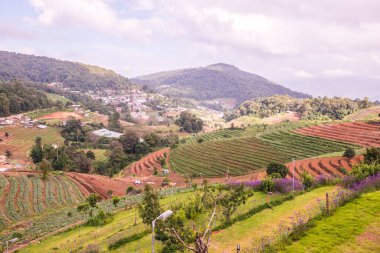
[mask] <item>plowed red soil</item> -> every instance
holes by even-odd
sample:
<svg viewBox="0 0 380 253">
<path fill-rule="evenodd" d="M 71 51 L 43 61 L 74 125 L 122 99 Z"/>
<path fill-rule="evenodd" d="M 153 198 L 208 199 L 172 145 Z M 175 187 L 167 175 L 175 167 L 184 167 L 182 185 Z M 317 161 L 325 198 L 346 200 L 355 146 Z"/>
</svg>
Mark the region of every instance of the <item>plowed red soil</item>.
<svg viewBox="0 0 380 253">
<path fill-rule="evenodd" d="M 329 139 L 350 143 L 362 146 L 380 147 L 380 124 L 370 124 L 359 122 L 346 122 L 348 123 L 332 124 L 328 124 L 308 127 L 299 129 L 295 131 L 297 133 Z"/>
<path fill-rule="evenodd" d="M 75 112 L 53 112 L 55 113 L 48 114 L 38 118 L 38 120 L 49 119 L 67 120 L 70 117 L 75 117 L 73 118 L 80 119 L 84 117 L 80 114 Z"/>
<path fill-rule="evenodd" d="M 314 177 L 320 176 L 321 175 L 335 177 L 342 177 L 345 175 L 339 171 L 339 168 L 345 168 L 348 172 L 352 170 L 352 166 L 357 164 L 363 161 L 363 156 L 357 156 L 352 159 L 348 159 L 343 157 L 334 157 L 318 158 L 301 160 L 295 161 L 295 166 L 294 170 L 295 174 L 294 173 L 295 178 L 299 179 L 302 173 L 307 172 Z M 293 162 L 287 164 L 289 171 L 287 177 L 292 179 L 293 175 Z"/>
<path fill-rule="evenodd" d="M 124 170 L 124 174 L 127 175 L 142 176 L 144 177 L 153 175 L 154 171 L 154 168 L 156 168 L 158 172 L 161 172 L 163 169 L 161 165 L 159 160 L 160 158 L 164 158 L 164 154 L 169 155 L 170 149 L 168 148 L 164 148 L 149 154 L 138 161 L 134 163 L 129 166 Z"/>
</svg>

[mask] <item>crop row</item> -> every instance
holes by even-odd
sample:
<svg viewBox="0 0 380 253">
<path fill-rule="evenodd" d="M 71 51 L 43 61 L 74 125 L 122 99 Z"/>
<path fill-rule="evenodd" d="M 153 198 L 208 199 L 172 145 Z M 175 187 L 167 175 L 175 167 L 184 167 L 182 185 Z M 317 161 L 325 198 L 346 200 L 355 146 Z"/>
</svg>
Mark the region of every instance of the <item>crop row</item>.
<svg viewBox="0 0 380 253">
<path fill-rule="evenodd" d="M 0 175 L 0 201 L 0 225 L 6 221 L 18 221 L 25 217 L 29 216 L 35 213 L 43 213 L 47 208 L 55 206 L 74 205 L 84 200 L 84 196 L 77 185 L 70 179 L 65 176 L 60 176 L 50 175 L 47 180 L 43 180 L 38 176 L 30 173 L 29 175 L 7 176 Z"/>
<path fill-rule="evenodd" d="M 244 137 L 227 140 L 223 140 L 185 145 L 180 146 L 172 152 L 170 161 L 174 169 L 181 173 L 190 175 L 219 176 L 223 176 L 228 172 L 232 175 L 240 175 L 264 168 L 271 162 L 278 162 L 283 163 L 291 161 L 293 159 L 303 159 L 328 153 L 344 151 L 348 147 L 357 147 L 357 146 L 331 140 L 311 136 L 307 136 L 286 131 L 281 130 L 279 131 L 274 131 L 268 134 L 264 134 L 259 137 Z"/>
<path fill-rule="evenodd" d="M 223 129 L 215 131 L 209 133 L 205 133 L 195 136 L 188 141 L 188 144 L 194 144 L 198 142 L 208 141 L 215 140 L 230 138 L 234 138 L 242 136 L 242 135 L 244 132 L 244 130 L 236 128 L 237 129 Z"/>
</svg>

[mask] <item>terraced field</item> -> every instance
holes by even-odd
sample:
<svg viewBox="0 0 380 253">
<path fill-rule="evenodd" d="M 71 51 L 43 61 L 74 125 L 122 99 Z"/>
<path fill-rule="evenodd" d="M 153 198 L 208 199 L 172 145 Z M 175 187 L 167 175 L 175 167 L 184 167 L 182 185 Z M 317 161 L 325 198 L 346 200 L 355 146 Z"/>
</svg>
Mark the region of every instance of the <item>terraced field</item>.
<svg viewBox="0 0 380 253">
<path fill-rule="evenodd" d="M 194 144 L 198 142 L 215 140 L 220 139 L 234 138 L 242 136 L 245 130 L 237 128 L 233 129 L 225 128 L 227 129 L 223 129 L 215 131 L 208 133 L 201 134 L 190 139 L 187 143 L 190 144 Z"/>
<path fill-rule="evenodd" d="M 380 106 L 376 106 L 374 107 L 367 108 L 359 111 L 346 117 L 347 120 L 356 121 L 367 120 L 375 118 L 378 118 L 380 113 Z"/>
<path fill-rule="evenodd" d="M 124 174 L 128 175 L 145 176 L 149 176 L 153 175 L 154 171 L 155 167 L 159 173 L 160 172 L 164 169 L 162 167 L 159 159 L 165 159 L 165 154 L 169 156 L 170 149 L 168 148 L 164 148 L 149 154 L 138 161 L 134 163 L 129 166 L 124 170 Z"/>
<path fill-rule="evenodd" d="M 20 173 L 16 174 L 18 175 L 5 173 L 0 175 L 0 225 L 18 221 L 25 217 L 35 214 L 41 213 L 50 208 L 69 205 L 74 205 L 84 200 L 84 195 L 78 185 L 65 176 L 51 175 L 46 180 L 42 180 L 38 174 L 34 173 Z"/>
<path fill-rule="evenodd" d="M 299 160 L 295 161 L 295 166 L 294 170 L 295 174 L 295 178 L 299 179 L 301 174 L 306 171 L 307 172 L 314 177 L 322 176 L 340 177 L 344 177 L 344 175 L 341 168 L 343 168 L 348 172 L 352 170 L 352 166 L 359 163 L 363 161 L 363 156 L 357 156 L 352 159 L 349 159 L 341 157 L 332 157 L 309 159 Z M 291 179 L 293 175 L 293 162 L 286 164 L 289 169 L 289 174 L 286 176 Z"/>
<path fill-rule="evenodd" d="M 308 127 L 299 129 L 294 132 L 296 132 L 304 135 L 311 136 L 315 136 L 327 139 L 330 139 L 354 144 L 362 146 L 380 147 L 380 124 L 370 124 L 359 122 L 345 122 L 347 123 L 333 124 L 328 124 Z"/>
<path fill-rule="evenodd" d="M 0 154 L 3 154 L 6 150 L 10 150 L 13 154 L 12 158 L 17 159 L 24 160 L 28 158 L 30 148 L 31 148 L 34 143 L 36 137 L 42 137 L 43 143 L 51 144 L 56 143 L 63 143 L 63 139 L 60 134 L 58 129 L 51 127 L 45 129 L 31 128 L 24 128 L 20 126 L 8 126 L 0 128 L 0 133 L 9 133 L 10 137 L 0 142 Z"/>
<path fill-rule="evenodd" d="M 256 137 L 235 138 L 232 140 L 220 140 L 188 145 L 183 145 L 172 151 L 170 161 L 174 170 L 183 174 L 192 175 L 202 175 L 207 177 L 218 176 L 223 176 L 227 173 L 234 176 L 246 174 L 250 172 L 265 168 L 271 162 L 278 162 L 283 163 L 291 161 L 293 158 L 297 160 L 317 156 L 322 154 L 343 151 L 348 147 L 357 147 L 352 145 L 320 138 L 291 133 L 287 131 L 277 131 Z"/>
</svg>

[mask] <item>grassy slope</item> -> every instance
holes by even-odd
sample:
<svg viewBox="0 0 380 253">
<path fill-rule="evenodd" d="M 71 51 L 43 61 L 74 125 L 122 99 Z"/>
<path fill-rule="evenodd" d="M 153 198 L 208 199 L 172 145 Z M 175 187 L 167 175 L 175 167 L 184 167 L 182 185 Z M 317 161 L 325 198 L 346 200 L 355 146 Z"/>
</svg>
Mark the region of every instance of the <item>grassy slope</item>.
<svg viewBox="0 0 380 253">
<path fill-rule="evenodd" d="M 70 101 L 70 100 L 62 96 L 56 94 L 50 93 L 45 93 L 49 99 L 53 101 L 54 102 L 59 101 L 65 104 L 66 102 Z"/>
<path fill-rule="evenodd" d="M 273 208 L 273 210 L 267 209 L 259 213 L 244 221 L 235 223 L 234 225 L 222 231 L 214 236 L 212 240 L 210 252 L 220 252 L 224 250 L 227 252 L 233 252 L 237 244 L 240 244 L 243 249 L 251 248 L 252 244 L 256 243 L 264 236 L 272 236 L 279 224 L 289 223 L 289 217 L 293 215 L 294 211 L 298 211 L 305 210 L 307 206 L 315 203 L 317 198 L 323 198 L 326 192 L 331 192 L 335 187 L 323 187 L 297 197 L 294 200 L 288 201 L 281 205 Z"/>
<path fill-rule="evenodd" d="M 115 215 L 112 222 L 100 228 L 94 227 L 82 227 L 50 237 L 39 244 L 34 244 L 20 251 L 23 252 L 42 252 L 51 250 L 55 247 L 59 247 L 53 252 L 66 252 L 77 249 L 81 246 L 85 248 L 90 244 L 98 244 L 104 253 L 107 249 L 107 245 L 112 241 L 118 238 L 126 237 L 143 232 L 145 230 L 150 228 L 142 224 L 140 218 L 137 219 L 138 223 L 138 226 L 133 226 L 136 209 L 134 208 L 129 210 L 120 212 Z M 139 252 L 150 252 L 151 248 L 151 234 L 150 234 L 140 239 L 127 244 L 111 252 L 135 252 L 137 248 Z M 266 197 L 264 193 L 258 192 L 248 200 L 246 205 L 240 207 L 235 214 L 236 215 L 247 212 L 251 208 L 253 203 L 257 205 L 264 203 Z M 174 201 L 187 201 L 194 196 L 194 192 L 188 192 L 168 197 L 161 200 L 162 208 L 169 208 Z M 205 224 L 207 222 L 209 214 L 207 213 L 198 218 L 204 221 Z M 283 197 L 278 195 L 271 198 L 273 200 Z M 160 244 L 157 240 L 157 251 L 160 247 Z M 219 222 L 214 224 L 218 226 Z"/>
<path fill-rule="evenodd" d="M 36 137 L 41 137 L 43 143 L 54 144 L 63 143 L 63 139 L 60 134 L 58 128 L 49 127 L 45 129 L 31 128 L 26 129 L 22 127 L 18 126 L 8 126 L 0 128 L 0 132 L 7 132 L 11 135 L 11 139 L 4 141 L 0 143 L 0 154 L 4 153 L 7 149 L 11 150 L 13 153 L 12 159 L 27 159 L 28 155 L 30 149 L 33 145 Z"/>
<path fill-rule="evenodd" d="M 305 237 L 285 249 L 284 252 L 360 252 L 380 252 L 380 191 L 368 193 L 339 209 L 331 216 L 316 223 L 316 227 L 310 230 Z"/>
</svg>

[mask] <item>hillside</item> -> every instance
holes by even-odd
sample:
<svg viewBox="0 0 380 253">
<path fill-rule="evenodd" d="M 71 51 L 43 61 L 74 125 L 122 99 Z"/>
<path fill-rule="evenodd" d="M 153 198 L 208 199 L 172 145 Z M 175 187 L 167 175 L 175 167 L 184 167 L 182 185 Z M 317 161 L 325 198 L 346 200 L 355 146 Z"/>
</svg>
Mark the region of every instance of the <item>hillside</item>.
<svg viewBox="0 0 380 253">
<path fill-rule="evenodd" d="M 126 78 L 110 70 L 94 66 L 87 65 L 80 63 L 59 60 L 51 58 L 45 57 L 0 51 L 0 80 L 4 80 L 19 79 L 36 82 L 47 83 L 57 82 L 61 83 L 66 87 L 76 90 L 90 90 L 108 88 L 114 88 L 129 86 L 129 80 Z"/>
<path fill-rule="evenodd" d="M 308 95 L 293 91 L 285 87 L 268 80 L 258 75 L 243 71 L 231 65 L 220 63 L 204 67 L 196 68 L 182 69 L 157 73 L 138 77 L 131 79 L 134 83 L 147 86 L 161 92 L 161 93 L 175 97 L 187 98 L 191 98 L 199 100 L 204 100 L 222 98 L 234 98 L 238 104 L 248 99 L 270 96 L 276 94 L 287 94 L 291 96 L 301 98 L 308 97 Z"/>
</svg>

